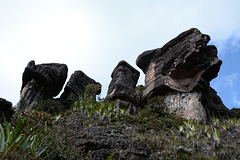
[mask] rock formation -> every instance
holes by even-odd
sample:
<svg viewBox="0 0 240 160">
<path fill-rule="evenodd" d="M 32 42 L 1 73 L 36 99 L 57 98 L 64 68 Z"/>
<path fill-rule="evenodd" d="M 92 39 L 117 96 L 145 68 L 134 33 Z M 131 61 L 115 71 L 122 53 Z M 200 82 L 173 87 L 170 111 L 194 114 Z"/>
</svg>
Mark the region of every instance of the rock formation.
<svg viewBox="0 0 240 160">
<path fill-rule="evenodd" d="M 115 149 L 114 158 L 115 159 L 119 159 L 140 160 L 144 160 L 148 158 L 150 154 L 149 150 L 143 145 L 139 142 L 137 141 L 133 141 L 128 138 L 118 130 L 106 128 L 101 126 L 90 126 L 92 127 L 85 128 L 80 131 L 76 131 L 74 139 L 76 139 L 75 145 L 79 148 L 82 148 L 86 154 L 87 153 L 91 155 L 91 159 L 98 160 L 107 159 L 110 153 Z M 73 137 L 69 137 L 69 142 L 71 139 Z"/>
<path fill-rule="evenodd" d="M 14 113 L 14 111 L 12 107 L 12 103 L 2 98 L 0 98 L 0 122 L 2 123 L 4 120 L 3 115 L 4 113 L 5 118 L 9 121 L 12 116 Z"/>
<path fill-rule="evenodd" d="M 140 74 L 139 71 L 138 71 L 125 61 L 123 61 L 123 60 L 119 62 L 113 71 L 111 75 L 112 80 L 111 81 L 109 85 L 106 99 L 109 100 L 115 100 L 117 106 L 121 108 L 124 107 L 128 107 L 128 113 L 135 113 L 136 111 L 136 107 L 133 105 L 137 103 L 136 97 L 135 99 L 134 94 L 134 93 L 138 79 Z"/>
<path fill-rule="evenodd" d="M 206 112 L 201 102 L 201 100 L 202 94 L 197 92 L 182 93 L 178 92 L 175 92 L 171 93 L 171 92 L 164 96 L 164 101 L 167 106 L 168 106 L 171 112 L 175 112 L 176 113 L 180 116 L 187 118 L 194 118 L 195 120 L 202 121 L 200 120 L 206 121 L 207 117 Z"/>
<path fill-rule="evenodd" d="M 143 53 L 137 58 L 136 63 L 142 70 L 145 74 L 145 89 L 143 92 L 143 98 L 146 99 L 154 96 L 159 95 L 167 96 L 168 93 L 174 91 L 176 98 L 186 97 L 183 93 L 192 93 L 188 95 L 192 95 L 199 98 L 194 98 L 195 104 L 199 104 L 200 110 L 196 108 L 194 112 L 200 112 L 195 114 L 203 115 L 203 110 L 200 104 L 201 103 L 205 109 L 207 109 L 211 111 L 228 113 L 228 109 L 224 106 L 222 102 L 219 103 L 214 101 L 202 102 L 206 94 L 211 94 L 207 91 L 211 91 L 212 99 L 219 99 L 215 92 L 210 87 L 209 83 L 212 79 L 216 77 L 220 68 L 222 61 L 218 59 L 217 54 L 217 50 L 215 46 L 211 45 L 207 45 L 210 39 L 209 35 L 202 34 L 197 28 L 193 28 L 182 33 L 175 38 L 170 41 L 161 48 L 156 49 L 147 51 Z M 168 97 L 170 104 L 173 99 L 173 94 L 170 94 L 171 97 Z M 186 105 L 182 103 L 183 104 L 176 105 L 181 108 Z M 186 118 L 195 118 L 190 115 L 185 115 Z M 211 103 L 215 108 L 211 108 L 207 104 Z M 175 108 L 176 104 L 172 104 L 169 108 Z M 188 105 L 190 106 L 192 102 L 190 100 Z M 175 101 L 176 103 L 180 103 L 180 101 Z"/>
<path fill-rule="evenodd" d="M 109 85 L 106 99 L 113 99 L 111 100 L 120 99 L 125 100 L 134 103 L 135 101 L 134 95 L 134 90 L 135 88 L 140 74 L 139 71 L 138 71 L 125 61 L 124 62 L 123 60 L 119 62 L 113 71 L 111 75 L 112 80 L 111 81 Z"/>
<path fill-rule="evenodd" d="M 83 92 L 85 90 L 86 86 L 90 84 L 94 84 L 99 85 L 99 87 L 96 91 L 96 93 L 92 93 L 95 100 L 97 94 L 100 94 L 101 92 L 101 84 L 92 79 L 85 74 L 84 72 L 80 71 L 75 71 L 71 76 L 65 88 L 64 87 L 64 91 L 60 98 L 61 100 L 62 101 L 69 105 L 70 104 L 76 101 Z"/>
<path fill-rule="evenodd" d="M 67 77 L 67 73 L 68 69 L 66 65 L 65 64 L 53 63 L 35 65 L 35 61 L 30 61 L 24 71 L 22 79 L 22 86 L 21 90 L 20 99 L 17 105 L 17 109 L 21 111 L 25 108 L 35 106 L 38 101 L 43 99 L 52 98 L 55 96 L 57 96 L 62 89 Z"/>
</svg>

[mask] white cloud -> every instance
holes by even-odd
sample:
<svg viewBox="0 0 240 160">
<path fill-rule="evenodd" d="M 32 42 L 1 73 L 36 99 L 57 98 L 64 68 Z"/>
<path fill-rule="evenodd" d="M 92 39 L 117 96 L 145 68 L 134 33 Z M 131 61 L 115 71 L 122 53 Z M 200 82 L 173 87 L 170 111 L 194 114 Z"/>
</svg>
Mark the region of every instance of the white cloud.
<svg viewBox="0 0 240 160">
<path fill-rule="evenodd" d="M 233 105 L 234 104 L 236 105 L 232 107 L 234 108 L 240 108 L 240 98 L 235 91 L 234 93 L 233 91 L 232 96 Z"/>
<path fill-rule="evenodd" d="M 212 81 L 211 84 L 212 87 L 217 90 L 224 89 L 233 89 L 236 82 L 237 82 L 238 76 L 239 73 L 231 73 L 233 74 L 222 76 L 220 78 L 220 76 Z"/>
</svg>

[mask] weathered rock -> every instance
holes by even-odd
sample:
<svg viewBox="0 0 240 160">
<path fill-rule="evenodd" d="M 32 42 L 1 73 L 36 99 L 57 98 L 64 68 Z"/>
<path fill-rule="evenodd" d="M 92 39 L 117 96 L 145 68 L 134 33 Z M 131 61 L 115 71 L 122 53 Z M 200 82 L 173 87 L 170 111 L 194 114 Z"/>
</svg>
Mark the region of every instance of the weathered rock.
<svg viewBox="0 0 240 160">
<path fill-rule="evenodd" d="M 189 30 L 182 33 L 172 40 L 170 41 L 161 48 L 148 51 L 144 52 L 138 57 L 136 63 L 143 71 L 146 75 L 145 80 L 145 89 L 143 95 L 145 97 L 150 97 L 166 91 L 168 89 L 175 90 L 181 92 L 189 92 L 195 89 L 203 88 L 209 85 L 209 83 L 212 79 L 216 77 L 222 63 L 222 61 L 218 59 L 217 54 L 217 50 L 215 46 L 211 45 L 208 46 L 207 44 L 210 39 L 208 35 L 203 34 L 197 29 L 194 28 Z"/>
<path fill-rule="evenodd" d="M 51 98 L 58 95 L 62 88 L 65 82 L 66 81 L 68 68 L 65 64 L 52 63 L 36 65 L 34 61 L 30 61 L 24 71 L 22 79 L 22 86 L 21 90 L 20 99 L 17 105 L 17 109 L 21 111 L 25 108 L 34 106 L 39 100 Z"/>
<path fill-rule="evenodd" d="M 90 84 L 94 84 L 99 85 L 98 89 L 95 90 L 95 93 L 92 93 L 94 98 L 95 99 L 96 99 L 96 95 L 101 93 L 101 84 L 98 82 L 97 82 L 91 78 L 87 76 L 84 72 L 80 71 L 75 71 L 71 76 L 69 81 L 64 89 L 64 91 L 60 98 L 62 101 L 66 101 L 64 102 L 70 104 L 74 102 L 75 102 L 84 91 L 87 85 L 88 86 Z"/>
<path fill-rule="evenodd" d="M 179 116 L 183 117 L 187 119 L 193 119 L 206 122 L 207 120 L 207 115 L 205 109 L 202 104 L 201 101 L 202 93 L 200 92 L 192 92 L 186 93 L 176 92 L 172 92 L 174 93 L 170 93 L 164 96 L 164 101 L 166 105 L 170 111 L 171 112 L 175 113 Z"/>
<path fill-rule="evenodd" d="M 115 149 L 113 159 L 118 159 L 139 160 L 144 160 L 149 158 L 150 152 L 146 147 L 139 142 L 130 140 L 123 134 L 117 130 L 103 127 L 101 126 L 90 126 L 92 127 L 85 128 L 82 130 L 76 132 L 74 139 L 76 140 L 75 144 L 78 148 L 82 148 L 83 151 L 84 149 L 85 154 L 89 154 L 91 155 L 91 159 L 98 160 L 107 159 L 114 149 Z M 71 137 L 69 137 L 69 141 L 71 141 Z"/>
<path fill-rule="evenodd" d="M 34 61 L 30 61 L 25 69 L 23 74 L 23 78 L 22 89 L 26 86 L 28 82 L 29 82 L 33 79 L 36 81 L 39 86 L 44 86 L 44 89 L 45 97 L 50 98 L 57 96 L 62 89 L 67 77 L 67 74 L 68 70 L 67 65 L 63 64 L 55 63 L 50 63 L 35 65 L 35 63 Z"/>
<path fill-rule="evenodd" d="M 119 62 L 113 71 L 111 75 L 112 79 L 109 85 L 106 99 L 113 100 L 120 99 L 128 102 L 135 103 L 136 103 L 136 101 L 134 97 L 134 90 L 136 87 L 137 82 L 140 74 L 139 71 L 138 71 L 125 61 L 124 62 L 123 60 Z"/>
<path fill-rule="evenodd" d="M 231 116 L 230 113 L 229 109 L 226 108 L 221 99 L 217 94 L 217 93 L 214 89 L 209 86 L 209 87 L 205 89 L 202 93 L 203 93 L 202 99 L 201 101 L 206 110 L 207 115 L 208 117 L 214 115 L 222 118 L 226 118 L 230 116 Z"/>
<path fill-rule="evenodd" d="M 2 98 L 0 98 L 0 122 L 2 123 L 4 120 L 3 115 L 4 113 L 5 118 L 9 121 L 12 116 L 14 113 L 14 111 L 12 107 L 12 103 Z"/>
<path fill-rule="evenodd" d="M 211 113 L 217 111 L 227 113 L 228 109 L 223 104 L 213 89 L 209 89 L 210 87 L 209 81 L 216 77 L 220 68 L 222 61 L 218 59 L 216 46 L 211 45 L 207 45 L 210 39 L 209 35 L 202 34 L 197 28 L 193 28 L 182 33 L 170 41 L 161 48 L 146 51 L 137 57 L 136 63 L 142 70 L 145 74 L 145 88 L 143 92 L 143 100 L 155 96 L 160 95 L 164 96 L 173 91 L 179 92 L 175 95 L 168 97 L 172 106 L 169 108 L 174 108 L 178 106 L 179 110 L 186 110 L 184 114 L 188 118 L 187 114 L 198 115 L 203 118 L 205 114 L 201 108 L 201 104 L 205 109 L 209 109 Z M 187 106 L 185 102 L 186 98 L 181 97 L 186 93 L 194 93 L 196 92 L 200 95 L 196 96 L 191 94 L 187 95 L 196 103 L 198 107 L 194 109 L 194 106 L 189 106 L 193 102 L 189 101 Z M 171 99 L 175 99 L 177 97 L 181 98 L 178 105 L 171 102 Z M 212 100 L 208 100 L 204 98 L 210 96 Z M 192 113 L 186 111 L 190 109 Z M 199 110 L 198 113 L 195 111 Z"/>
</svg>

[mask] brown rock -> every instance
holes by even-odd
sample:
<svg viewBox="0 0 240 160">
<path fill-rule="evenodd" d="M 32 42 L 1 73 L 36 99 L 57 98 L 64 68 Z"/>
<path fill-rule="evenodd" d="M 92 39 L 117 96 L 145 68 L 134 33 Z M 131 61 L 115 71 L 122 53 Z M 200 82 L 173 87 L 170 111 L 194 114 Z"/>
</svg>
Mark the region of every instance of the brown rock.
<svg viewBox="0 0 240 160">
<path fill-rule="evenodd" d="M 143 71 L 146 75 L 145 79 L 145 83 L 146 89 L 144 90 L 143 97 L 145 98 L 157 95 L 169 89 L 181 92 L 188 92 L 192 91 L 197 88 L 203 88 L 208 85 L 211 80 L 216 77 L 222 63 L 222 61 L 218 59 L 217 55 L 217 51 L 216 47 L 211 45 L 209 47 L 207 44 L 210 39 L 208 35 L 203 34 L 197 29 L 193 28 L 180 34 L 161 48 L 148 51 L 141 54 L 137 59 L 136 63 Z"/>
<path fill-rule="evenodd" d="M 142 70 L 145 74 L 145 87 L 142 98 L 145 99 L 159 95 L 165 96 L 165 101 L 170 109 L 183 117 L 188 118 L 197 119 L 205 121 L 207 116 L 211 113 L 224 114 L 228 113 L 229 111 L 224 105 L 221 100 L 217 95 L 215 91 L 211 88 L 209 83 L 213 78 L 217 77 L 222 61 L 218 59 L 216 46 L 211 45 L 207 45 L 210 39 L 208 35 L 203 34 L 195 27 L 180 34 L 162 47 L 157 49 L 146 51 L 137 57 L 136 63 Z"/>
</svg>

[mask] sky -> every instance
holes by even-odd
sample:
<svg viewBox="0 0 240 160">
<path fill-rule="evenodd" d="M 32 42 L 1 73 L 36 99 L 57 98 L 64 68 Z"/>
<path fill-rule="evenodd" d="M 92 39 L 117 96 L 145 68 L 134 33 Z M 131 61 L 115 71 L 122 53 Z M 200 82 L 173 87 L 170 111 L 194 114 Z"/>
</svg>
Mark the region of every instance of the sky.
<svg viewBox="0 0 240 160">
<path fill-rule="evenodd" d="M 28 62 L 35 59 L 36 64 L 47 63 L 65 63 L 68 67 L 68 80 L 71 74 L 77 70 L 81 70 L 87 75 L 102 84 L 102 90 L 101 97 L 105 97 L 107 92 L 108 86 L 111 80 L 111 73 L 119 61 L 124 60 L 141 72 L 141 75 L 137 85 L 144 84 L 145 75 L 135 64 L 137 57 L 143 52 L 150 49 L 160 48 L 170 40 L 182 32 L 191 28 L 198 28 L 202 33 L 210 35 L 211 39 L 209 43 L 215 45 L 218 49 L 218 56 L 223 62 L 217 78 L 211 81 L 211 86 L 215 89 L 225 105 L 229 108 L 240 108 L 240 65 L 239 61 L 240 57 L 240 0 L 148 0 L 41 0 L 0 0 L 0 97 L 6 99 L 16 105 L 20 97 L 20 92 L 22 81 L 22 74 Z"/>
</svg>

